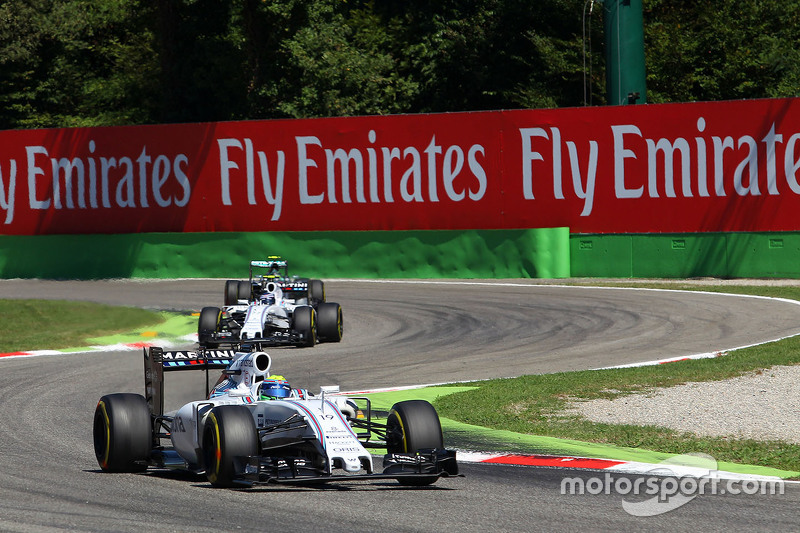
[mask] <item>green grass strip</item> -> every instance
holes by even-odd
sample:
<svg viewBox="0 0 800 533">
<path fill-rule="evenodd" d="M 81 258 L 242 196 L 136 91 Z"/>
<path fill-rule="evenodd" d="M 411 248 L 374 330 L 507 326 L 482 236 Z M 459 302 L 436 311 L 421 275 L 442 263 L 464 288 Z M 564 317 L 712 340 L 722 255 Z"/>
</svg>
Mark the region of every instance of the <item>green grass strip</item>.
<svg viewBox="0 0 800 533">
<path fill-rule="evenodd" d="M 0 315 L 3 319 L 0 337 L 0 353 L 5 353 L 46 349 L 68 349 L 87 344 L 88 339 L 102 335 L 116 335 L 138 328 L 153 327 L 165 321 L 159 312 L 135 308 L 111 306 L 93 303 L 52 300 L 0 300 Z"/>
<path fill-rule="evenodd" d="M 447 447 L 489 452 L 560 455 L 607 459 L 655 464 L 680 453 L 704 451 L 699 449 L 676 452 L 662 452 L 640 447 L 627 447 L 595 442 L 588 442 L 555 436 L 538 435 L 504 429 L 466 423 L 443 416 L 449 402 L 459 403 L 468 401 L 460 410 L 468 411 L 474 403 L 472 396 L 479 395 L 484 388 L 498 382 L 503 386 L 514 380 L 495 380 L 491 381 L 449 386 L 438 386 L 368 394 L 374 410 L 387 412 L 395 402 L 412 399 L 422 399 L 435 403 L 439 412 Z M 717 469 L 737 473 L 779 477 L 784 479 L 800 477 L 800 471 L 724 461 L 720 461 Z M 630 431 L 637 432 L 640 428 L 629 425 Z M 756 441 L 755 446 L 760 448 L 763 444 Z"/>
<path fill-rule="evenodd" d="M 188 313 L 160 312 L 159 316 L 163 321 L 157 324 L 151 324 L 118 334 L 94 337 L 86 339 L 91 345 L 109 345 L 121 343 L 151 342 L 155 339 L 162 341 L 175 341 L 189 334 L 196 332 L 198 317 Z"/>
</svg>

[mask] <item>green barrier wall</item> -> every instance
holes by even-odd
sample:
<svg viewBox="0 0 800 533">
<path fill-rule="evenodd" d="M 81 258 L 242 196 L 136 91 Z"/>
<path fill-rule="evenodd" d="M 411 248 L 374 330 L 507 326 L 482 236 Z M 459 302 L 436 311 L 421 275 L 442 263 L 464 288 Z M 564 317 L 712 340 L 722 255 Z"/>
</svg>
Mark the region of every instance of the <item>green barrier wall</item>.
<svg viewBox="0 0 800 533">
<path fill-rule="evenodd" d="M 320 278 L 342 277 L 361 278 L 561 278 L 570 276 L 568 228 L 514 230 L 339 232 L 202 233 L 159 233 L 108 235 L 0 236 L 0 278 L 92 279 L 113 278 L 165 278 L 188 277 L 240 278 L 247 275 L 249 260 L 279 254 L 289 260 L 290 272 Z"/>
<path fill-rule="evenodd" d="M 664 278 L 715 277 L 727 278 L 750 277 L 800 278 L 800 232 L 781 233 L 720 233 L 684 234 L 570 235 L 571 273 L 572 277 L 628 277 L 633 278 L 660 277 Z"/>
<path fill-rule="evenodd" d="M 0 278 L 98 279 L 107 278 L 244 277 L 249 260 L 279 254 L 290 260 L 291 271 L 302 275 L 325 278 L 527 278 L 620 277 L 624 278 L 749 277 L 800 278 L 800 232 L 774 233 L 625 234 L 570 234 L 567 228 L 514 230 L 230 233 L 162 233 L 105 235 L 0 236 Z"/>
</svg>

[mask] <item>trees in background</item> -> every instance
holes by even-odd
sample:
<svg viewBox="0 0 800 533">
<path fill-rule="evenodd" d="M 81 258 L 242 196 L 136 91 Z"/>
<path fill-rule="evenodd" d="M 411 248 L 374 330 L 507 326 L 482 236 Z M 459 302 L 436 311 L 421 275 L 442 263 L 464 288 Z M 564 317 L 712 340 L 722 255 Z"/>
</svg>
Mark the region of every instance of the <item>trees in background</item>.
<svg viewBox="0 0 800 533">
<path fill-rule="evenodd" d="M 409 0 L 12 0 L 0 5 L 0 129 L 335 116 L 574 106 L 604 103 L 602 7 L 585 0 L 443 0 L 436 2 Z M 660 102 L 794 96 L 800 91 L 800 0 L 689 2 L 685 0 L 644 0 L 648 102 Z"/>
<path fill-rule="evenodd" d="M 743 2 L 739 0 L 716 0 L 709 2 L 678 0 L 649 0 L 644 3 L 645 35 L 648 100 L 654 102 L 731 100 L 735 99 L 797 96 L 800 92 L 800 0 L 760 0 L 756 2 Z"/>
<path fill-rule="evenodd" d="M 0 129 L 141 123 L 153 121 L 154 99 L 160 89 L 158 82 L 158 54 L 146 14 L 137 2 L 105 0 L 101 2 L 81 1 L 13 0 L 0 5 Z"/>
</svg>

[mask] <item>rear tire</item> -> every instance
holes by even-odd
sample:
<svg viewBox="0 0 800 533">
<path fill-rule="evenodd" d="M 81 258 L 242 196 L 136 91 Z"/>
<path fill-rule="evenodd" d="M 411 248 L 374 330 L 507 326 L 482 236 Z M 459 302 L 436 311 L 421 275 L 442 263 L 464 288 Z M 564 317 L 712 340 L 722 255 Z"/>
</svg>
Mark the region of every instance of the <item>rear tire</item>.
<svg viewBox="0 0 800 533">
<path fill-rule="evenodd" d="M 311 347 L 315 346 L 317 339 L 317 335 L 316 312 L 312 306 L 300 306 L 295 308 L 293 315 L 293 327 L 294 331 L 304 334 L 304 340 L 296 345 L 299 347 Z"/>
<path fill-rule="evenodd" d="M 239 293 L 239 281 L 233 280 L 229 280 L 225 282 L 224 299 L 224 305 L 227 306 L 235 305 L 238 303 Z"/>
<path fill-rule="evenodd" d="M 408 400 L 394 404 L 387 418 L 386 444 L 388 453 L 415 453 L 423 449 L 444 449 L 443 438 L 440 421 L 437 412 L 429 402 L 422 400 Z M 437 480 L 439 476 L 429 476 L 418 478 L 398 478 L 398 482 L 403 485 L 416 486 L 430 485 Z"/>
<path fill-rule="evenodd" d="M 104 395 L 99 401 L 94 414 L 93 431 L 95 455 L 102 470 L 110 472 L 140 472 L 146 470 L 153 442 L 151 416 L 147 402 L 142 395 L 128 393 Z"/>
<path fill-rule="evenodd" d="M 234 479 L 237 472 L 236 463 L 238 457 L 258 455 L 258 436 L 253 418 L 249 410 L 245 406 L 228 405 L 214 407 L 207 416 L 203 433 L 203 447 L 202 454 L 206 477 L 214 487 L 235 487 Z"/>
<path fill-rule="evenodd" d="M 252 284 L 248 281 L 239 281 L 238 284 L 238 299 L 247 300 L 248 302 L 252 300 Z"/>
<path fill-rule="evenodd" d="M 221 314 L 221 310 L 216 307 L 204 307 L 201 311 L 198 322 L 198 343 L 202 346 L 211 346 L 213 344 L 213 334 L 218 331 Z"/>
<path fill-rule="evenodd" d="M 323 281 L 318 279 L 313 279 L 309 281 L 309 294 L 312 305 L 315 306 L 326 301 L 324 285 Z"/>
<path fill-rule="evenodd" d="M 320 303 L 317 309 L 318 330 L 318 334 L 320 341 L 329 342 L 340 342 L 343 334 L 343 316 L 341 306 L 337 303 L 330 302 Z"/>
</svg>

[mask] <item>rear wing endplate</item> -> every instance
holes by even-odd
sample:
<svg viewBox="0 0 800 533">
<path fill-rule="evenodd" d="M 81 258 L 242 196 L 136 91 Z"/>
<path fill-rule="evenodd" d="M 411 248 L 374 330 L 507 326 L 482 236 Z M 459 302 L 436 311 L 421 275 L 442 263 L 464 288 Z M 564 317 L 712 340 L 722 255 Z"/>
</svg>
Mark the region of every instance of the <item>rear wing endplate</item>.
<svg viewBox="0 0 800 533">
<path fill-rule="evenodd" d="M 183 370 L 206 370 L 206 397 L 209 393 L 208 371 L 214 369 L 225 369 L 236 356 L 235 350 L 208 350 L 201 348 L 195 351 L 165 351 L 159 347 L 144 348 L 145 397 L 152 414 L 159 416 L 163 415 L 164 407 L 164 372 Z"/>
</svg>

